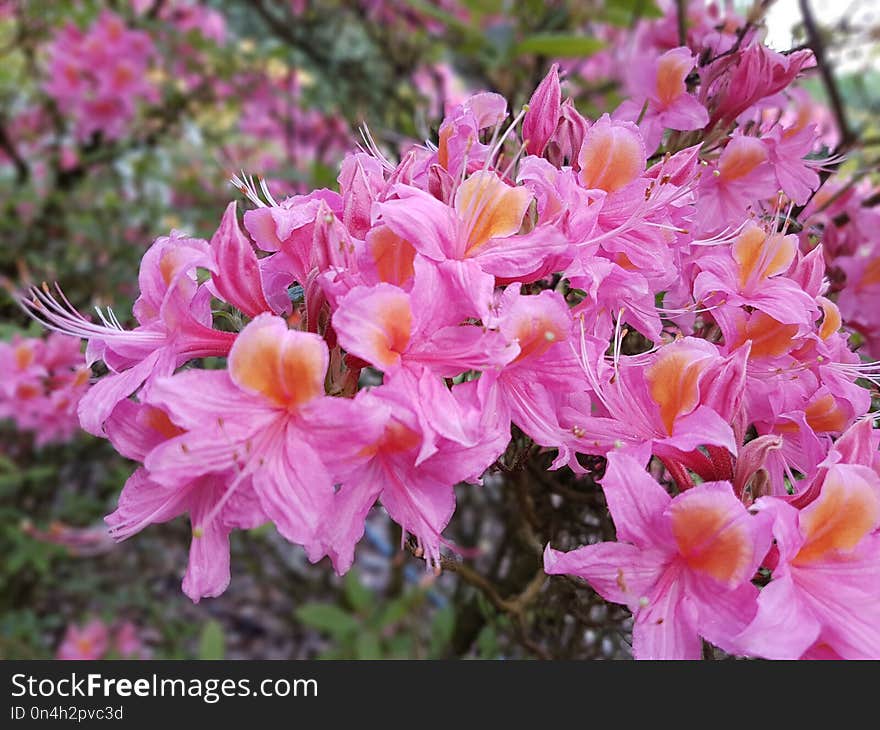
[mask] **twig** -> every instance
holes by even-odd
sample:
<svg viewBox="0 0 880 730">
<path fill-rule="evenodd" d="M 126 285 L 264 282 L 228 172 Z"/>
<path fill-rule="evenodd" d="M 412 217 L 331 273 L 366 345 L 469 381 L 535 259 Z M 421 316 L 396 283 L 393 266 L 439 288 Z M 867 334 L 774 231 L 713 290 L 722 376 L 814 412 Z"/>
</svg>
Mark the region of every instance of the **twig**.
<svg viewBox="0 0 880 730">
<path fill-rule="evenodd" d="M 814 19 L 808 0 L 798 0 L 807 34 L 807 44 L 813 52 L 826 94 L 829 100 L 841 138 L 834 152 L 842 160 L 842 154 L 854 147 L 857 141 L 857 136 L 849 127 L 843 102 L 833 71 L 825 55 L 825 49 L 823 40 Z M 804 204 L 793 209 L 791 217 L 795 221 L 812 200 L 819 188 L 824 184 L 839 165 L 839 160 L 836 164 L 823 168 L 819 174 L 820 184 L 810 197 Z"/>
<path fill-rule="evenodd" d="M 679 43 L 680 46 L 687 46 L 687 0 L 676 0 Z"/>
<path fill-rule="evenodd" d="M 547 578 L 542 566 L 523 591 L 511 599 L 502 597 L 493 583 L 469 566 L 463 562 L 440 556 L 440 568 L 456 573 L 469 584 L 481 591 L 493 606 L 499 611 L 516 616 L 522 616 L 526 608 L 530 605 L 540 592 Z M 408 551 L 416 556 L 418 548 L 412 540 L 408 540 L 405 544 Z"/>
<path fill-rule="evenodd" d="M 811 10 L 809 0 L 798 0 L 807 34 L 808 44 L 813 52 L 825 90 L 830 102 L 841 136 L 841 140 L 836 151 L 837 154 L 847 150 L 855 143 L 856 137 L 849 127 L 843 102 L 831 67 L 826 57 L 824 44 Z"/>
</svg>

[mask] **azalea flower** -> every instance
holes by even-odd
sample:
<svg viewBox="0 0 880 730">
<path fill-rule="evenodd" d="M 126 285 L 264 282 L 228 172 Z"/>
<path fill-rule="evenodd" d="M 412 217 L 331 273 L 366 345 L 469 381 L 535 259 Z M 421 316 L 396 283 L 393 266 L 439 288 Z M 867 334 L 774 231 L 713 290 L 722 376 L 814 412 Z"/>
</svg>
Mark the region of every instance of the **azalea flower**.
<svg viewBox="0 0 880 730">
<path fill-rule="evenodd" d="M 817 498 L 799 510 L 778 498 L 763 498 L 756 503 L 755 508 L 772 517 L 777 556 L 771 566 L 772 580 L 760 591 L 757 616 L 734 641 L 741 650 L 769 658 L 794 659 L 823 652 L 846 659 L 876 659 L 880 653 L 880 537 L 876 533 L 880 520 L 880 477 L 871 469 L 862 465 L 839 463 L 829 467 L 820 481 Z"/>
<path fill-rule="evenodd" d="M 377 438 L 382 427 L 381 414 L 368 412 L 351 400 L 324 395 L 324 383 L 329 357 L 325 342 L 316 335 L 288 329 L 283 319 L 262 313 L 243 329 L 229 353 L 229 370 L 202 371 L 190 370 L 156 382 L 146 402 L 165 411 L 172 422 L 184 432 L 158 445 L 143 460 L 151 480 L 178 490 L 200 476 L 227 475 L 224 486 L 211 496 L 202 489 L 197 498 L 211 504 L 194 517 L 194 535 L 199 538 L 238 490 L 251 482 L 260 508 L 286 539 L 304 546 L 314 560 L 321 556 L 320 527 L 332 502 L 333 484 L 321 453 L 332 450 L 335 459 L 356 458 L 360 450 Z M 350 429 L 343 452 L 340 430 Z"/>
<path fill-rule="evenodd" d="M 672 498 L 644 470 L 638 462 L 623 453 L 611 453 L 602 486 L 617 530 L 618 542 L 590 545 L 565 553 L 547 547 L 544 557 L 545 570 L 551 574 L 568 574 L 584 578 L 604 599 L 629 606 L 634 615 L 633 654 L 636 659 L 699 659 L 702 655 L 701 637 L 729 651 L 734 647 L 733 639 L 756 614 L 758 591 L 750 582 L 770 546 L 770 521 L 761 516 L 751 516 L 734 494 L 729 482 L 707 482 Z"/>
</svg>

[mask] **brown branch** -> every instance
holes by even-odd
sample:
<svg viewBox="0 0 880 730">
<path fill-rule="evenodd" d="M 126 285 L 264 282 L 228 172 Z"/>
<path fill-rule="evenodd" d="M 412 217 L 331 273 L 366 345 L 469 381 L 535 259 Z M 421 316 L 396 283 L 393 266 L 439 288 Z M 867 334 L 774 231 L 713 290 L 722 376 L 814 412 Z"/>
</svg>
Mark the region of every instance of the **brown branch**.
<svg viewBox="0 0 880 730">
<path fill-rule="evenodd" d="M 749 21 L 739 28 L 736 39 L 730 48 L 714 57 L 701 61 L 700 66 L 708 66 L 719 60 L 728 56 L 736 54 L 739 50 L 746 36 L 753 26 L 751 22 Z"/>
<path fill-rule="evenodd" d="M 826 56 L 824 43 L 816 23 L 808 0 L 799 0 L 800 7 L 807 35 L 808 45 L 813 52 L 820 75 L 841 135 L 841 139 L 836 152 L 838 154 L 847 150 L 855 144 L 856 137 L 849 126 L 843 101 L 831 66 Z"/>
<path fill-rule="evenodd" d="M 478 572 L 463 562 L 440 556 L 440 568 L 458 574 L 465 582 L 481 591 L 493 606 L 498 610 L 516 617 L 522 617 L 525 611 L 538 595 L 547 578 L 542 566 L 522 592 L 512 598 L 502 597 L 494 584 Z M 421 552 L 415 543 L 410 539 L 405 544 L 408 551 L 416 557 L 422 557 Z"/>
<path fill-rule="evenodd" d="M 823 40 L 814 18 L 808 0 L 799 0 L 803 20 L 807 35 L 807 46 L 812 50 L 824 89 L 831 105 L 836 124 L 840 133 L 840 140 L 833 155 L 841 156 L 857 144 L 858 139 L 848 123 L 844 104 L 832 68 L 827 59 Z M 836 164 L 823 168 L 819 174 L 820 184 L 807 201 L 792 211 L 791 218 L 796 221 L 818 191 L 839 166 L 840 160 Z"/>
<path fill-rule="evenodd" d="M 153 19 L 157 18 L 162 9 L 165 4 L 166 0 L 155 0 L 152 6 L 149 10 L 146 15 L 149 19 Z"/>
<path fill-rule="evenodd" d="M 676 0 L 676 6 L 679 46 L 687 46 L 687 0 Z"/>
</svg>

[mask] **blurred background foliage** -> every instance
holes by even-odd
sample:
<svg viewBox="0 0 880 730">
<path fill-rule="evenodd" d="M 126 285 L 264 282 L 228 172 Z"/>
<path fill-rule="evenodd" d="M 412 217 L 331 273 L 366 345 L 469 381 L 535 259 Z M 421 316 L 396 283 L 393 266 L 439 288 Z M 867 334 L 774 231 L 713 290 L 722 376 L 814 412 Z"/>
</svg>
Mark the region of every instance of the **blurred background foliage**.
<svg viewBox="0 0 880 730">
<path fill-rule="evenodd" d="M 0 278 L 0 339 L 40 333 L 17 309 L 8 289 L 30 282 L 58 281 L 80 311 L 111 304 L 123 324 L 129 323 L 139 259 L 152 240 L 175 227 L 209 239 L 227 202 L 238 196 L 227 180 L 238 170 L 264 175 L 281 194 L 334 185 L 339 160 L 361 140 L 359 128 L 366 123 L 378 144 L 391 155 L 410 142 L 434 138 L 444 109 L 472 89 L 490 89 L 505 95 L 515 109 L 524 103 L 554 60 L 563 63 L 578 108 L 590 118 L 614 108 L 620 100 L 615 70 L 602 67 L 602 49 L 641 22 L 661 17 L 677 3 L 648 0 L 407 0 L 209 0 L 0 0 Z M 378 510 L 372 515 L 355 570 L 339 579 L 324 562 L 310 566 L 302 553 L 265 528 L 232 535 L 232 586 L 222 597 L 192 605 L 179 590 L 189 526 L 181 519 L 148 531 L 118 546 L 100 529 L 132 467 L 105 442 L 81 434 L 69 443 L 36 446 L 34 436 L 1 424 L 0 438 L 0 658 L 53 657 L 68 625 L 98 618 L 108 625 L 130 620 L 151 655 L 163 658 L 273 658 L 616 657 L 628 654 L 628 613 L 564 579 L 545 586 L 532 524 L 566 518 L 583 526 L 582 543 L 613 536 L 600 489 L 570 474 L 548 482 L 541 471 L 516 472 L 529 445 L 515 438 L 505 459 L 511 479 L 487 478 L 485 488 L 463 491 L 448 536 L 465 557 L 437 577 L 400 546 L 400 536 Z M 149 36 L 156 49 L 148 76 L 156 95 L 140 102 L 120 134 L 77 134 L 71 114 L 47 90 L 52 44 L 65 25 L 88 29 L 106 11 Z M 821 31 L 837 65 L 849 125 L 861 135 L 865 152 L 846 164 L 876 166 L 878 98 L 877 16 L 848 14 Z M 792 48 L 806 41 L 796 8 L 773 22 L 786 26 Z M 738 9 L 759 19 L 774 3 L 738 2 Z M 807 86 L 820 98 L 824 87 L 814 78 Z M 479 575 L 491 576 L 491 586 L 480 586 Z"/>
</svg>

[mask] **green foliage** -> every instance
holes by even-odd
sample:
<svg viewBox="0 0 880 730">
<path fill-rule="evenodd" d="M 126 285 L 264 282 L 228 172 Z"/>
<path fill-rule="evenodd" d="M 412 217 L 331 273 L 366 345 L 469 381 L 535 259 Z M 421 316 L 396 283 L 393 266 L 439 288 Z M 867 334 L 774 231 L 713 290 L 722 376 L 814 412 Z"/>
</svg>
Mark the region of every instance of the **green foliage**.
<svg viewBox="0 0 880 730">
<path fill-rule="evenodd" d="M 215 620 L 210 620 L 204 624 L 199 638 L 198 659 L 203 660 L 219 660 L 225 658 L 225 641 L 224 630 L 220 623 Z"/>
<path fill-rule="evenodd" d="M 531 53 L 556 58 L 579 58 L 586 57 L 602 49 L 605 45 L 601 40 L 582 35 L 554 34 L 536 34 L 521 42 L 514 48 L 514 55 L 519 55 Z"/>
<path fill-rule="evenodd" d="M 357 618 L 342 608 L 333 604 L 319 603 L 307 603 L 296 610 L 296 617 L 304 624 L 330 636 L 339 641 L 344 641 L 354 638 L 359 633 L 360 623 Z"/>
<path fill-rule="evenodd" d="M 407 587 L 397 596 L 387 599 L 365 585 L 354 568 L 344 578 L 343 605 L 324 602 L 310 602 L 299 607 L 294 613 L 299 622 L 324 634 L 330 642 L 330 646 L 320 654 L 319 659 L 376 659 L 439 658 L 443 655 L 451 639 L 454 628 L 454 610 L 449 606 L 434 608 L 427 599 L 428 589 L 421 587 Z"/>
<path fill-rule="evenodd" d="M 653 0 L 606 0 L 602 5 L 597 19 L 624 28 L 629 27 L 639 18 L 661 18 L 664 14 Z"/>
</svg>

